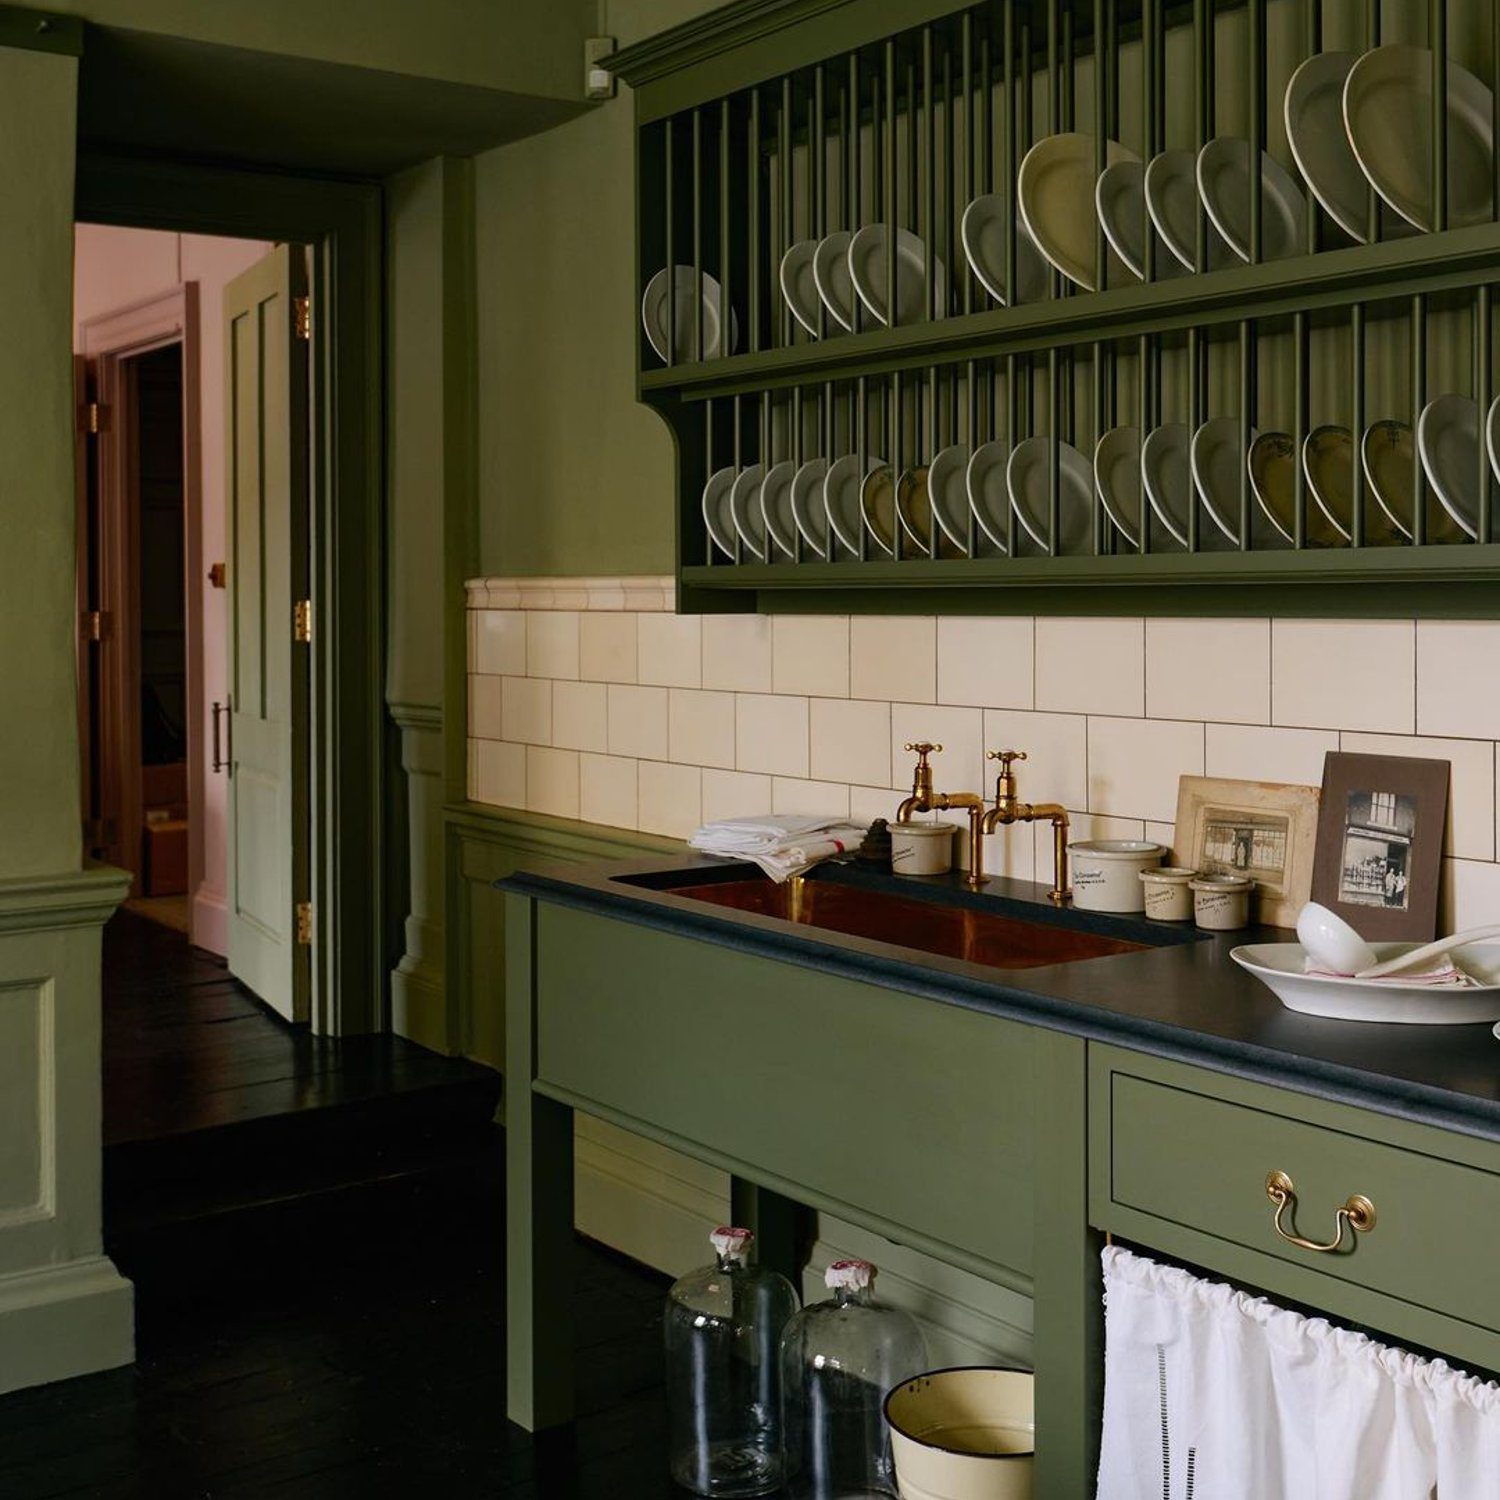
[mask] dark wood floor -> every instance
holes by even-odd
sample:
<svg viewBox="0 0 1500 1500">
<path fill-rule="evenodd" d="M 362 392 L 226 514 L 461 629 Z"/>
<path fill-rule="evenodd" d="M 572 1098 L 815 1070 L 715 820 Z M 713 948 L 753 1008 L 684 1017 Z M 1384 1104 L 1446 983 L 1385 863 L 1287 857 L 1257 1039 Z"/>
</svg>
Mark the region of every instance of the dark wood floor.
<svg viewBox="0 0 1500 1500">
<path fill-rule="evenodd" d="M 0 1499 L 176 1500 L 180 1497 L 518 1497 L 615 1500 L 680 1495 L 666 1478 L 660 1347 L 662 1279 L 582 1241 L 577 1246 L 575 1325 L 580 1351 L 580 1419 L 573 1430 L 538 1443 L 504 1421 L 503 1185 L 499 1134 L 475 1103 L 493 1099 L 494 1076 L 396 1044 L 352 1051 L 284 1032 L 215 965 L 165 934 L 111 925 L 107 974 L 108 1244 L 137 1287 L 138 1364 L 0 1398 Z"/>
</svg>

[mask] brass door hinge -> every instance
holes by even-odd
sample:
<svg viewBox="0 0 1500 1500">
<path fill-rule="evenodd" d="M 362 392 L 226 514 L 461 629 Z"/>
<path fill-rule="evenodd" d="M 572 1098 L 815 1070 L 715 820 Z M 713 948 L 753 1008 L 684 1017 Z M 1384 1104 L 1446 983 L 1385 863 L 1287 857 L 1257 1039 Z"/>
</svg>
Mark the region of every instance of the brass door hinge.
<svg viewBox="0 0 1500 1500">
<path fill-rule="evenodd" d="M 80 620 L 81 637 L 88 642 L 100 642 L 105 638 L 109 621 L 107 613 L 99 610 L 84 612 Z"/>
<path fill-rule="evenodd" d="M 312 639 L 312 605 L 310 599 L 296 601 L 294 608 L 294 640 L 298 643 L 310 643 Z"/>
<path fill-rule="evenodd" d="M 79 430 L 90 435 L 96 435 L 108 428 L 111 414 L 108 406 L 96 401 L 89 401 L 80 406 L 78 410 L 78 420 Z"/>
<path fill-rule="evenodd" d="M 304 341 L 310 340 L 310 297 L 304 294 L 294 297 L 294 322 L 295 334 L 298 339 Z"/>
<path fill-rule="evenodd" d="M 313 905 L 309 900 L 297 903 L 295 910 L 296 941 L 299 946 L 310 946 L 313 941 Z"/>
</svg>

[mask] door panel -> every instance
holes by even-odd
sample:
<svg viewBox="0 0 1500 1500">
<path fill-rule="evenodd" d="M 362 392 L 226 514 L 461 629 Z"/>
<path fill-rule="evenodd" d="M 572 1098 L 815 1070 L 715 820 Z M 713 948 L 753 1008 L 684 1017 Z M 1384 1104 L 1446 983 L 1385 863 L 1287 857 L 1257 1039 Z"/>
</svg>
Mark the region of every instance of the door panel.
<svg viewBox="0 0 1500 1500">
<path fill-rule="evenodd" d="M 296 337 L 295 299 L 302 293 L 305 271 L 300 249 L 282 246 L 230 283 L 224 292 L 229 617 L 230 767 L 227 843 L 230 969 L 279 1013 L 294 1021 L 307 1018 L 310 971 L 308 948 L 297 943 L 296 905 L 307 896 L 307 751 L 308 687 L 307 646 L 293 641 L 294 603 L 307 595 L 307 345 Z"/>
</svg>

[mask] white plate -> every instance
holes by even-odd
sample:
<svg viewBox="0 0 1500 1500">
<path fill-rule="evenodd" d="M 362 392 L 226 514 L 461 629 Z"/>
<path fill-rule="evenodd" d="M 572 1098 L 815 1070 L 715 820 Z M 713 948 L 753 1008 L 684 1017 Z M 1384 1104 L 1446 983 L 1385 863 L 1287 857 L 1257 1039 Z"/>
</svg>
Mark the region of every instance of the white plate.
<svg viewBox="0 0 1500 1500">
<path fill-rule="evenodd" d="M 729 508 L 735 529 L 752 560 L 769 561 L 764 519 L 759 502 L 760 487 L 765 475 L 764 465 L 757 463 L 741 470 L 735 480 L 730 493 Z"/>
<path fill-rule="evenodd" d="M 1480 987 L 1447 989 L 1308 974 L 1304 971 L 1305 952 L 1300 943 L 1245 944 L 1230 950 L 1232 959 L 1267 985 L 1286 1008 L 1305 1014 L 1347 1021 L 1440 1025 L 1488 1023 L 1500 1018 L 1500 947 L 1492 943 L 1468 945 L 1454 954 L 1455 963 L 1484 982 Z M 1372 945 L 1381 960 L 1413 950 L 1415 943 L 1384 943 Z"/>
<path fill-rule="evenodd" d="M 1038 249 L 1058 271 L 1086 290 L 1098 290 L 1096 240 L 1099 223 L 1095 212 L 1094 191 L 1097 176 L 1095 139 L 1092 134 L 1068 132 L 1041 139 L 1028 150 L 1017 173 L 1017 200 L 1022 221 Z M 1117 141 L 1105 141 L 1106 167 L 1133 155 Z M 1122 283 L 1122 265 L 1106 250 L 1105 285 Z"/>
<path fill-rule="evenodd" d="M 897 324 L 905 325 L 939 314 L 947 307 L 946 271 L 940 258 L 934 253 L 932 259 L 932 308 L 924 314 L 925 246 L 919 236 L 904 228 L 897 228 L 896 280 Z M 847 258 L 850 277 L 858 297 L 880 325 L 887 325 L 887 233 L 885 224 L 871 224 L 857 231 L 849 243 Z"/>
<path fill-rule="evenodd" d="M 1396 42 L 1366 52 L 1352 67 L 1345 82 L 1342 105 L 1346 134 L 1362 171 L 1381 197 L 1406 220 L 1422 230 L 1432 229 L 1432 55 L 1427 50 Z M 1448 226 L 1459 227 L 1489 220 L 1491 211 L 1492 97 L 1489 87 L 1451 57 L 1448 62 Z"/>
<path fill-rule="evenodd" d="M 705 524 L 712 542 L 725 555 L 733 559 L 736 547 L 736 532 L 729 503 L 733 484 L 738 472 L 734 466 L 726 466 L 717 470 L 710 476 L 703 490 L 701 504 Z"/>
<path fill-rule="evenodd" d="M 1050 476 L 1050 439 L 1040 436 L 1027 438 L 1012 451 L 1006 468 L 1006 482 L 1011 504 L 1028 535 L 1045 551 L 1049 546 L 1050 528 L 1049 482 Z M 1091 470 L 1087 459 L 1071 443 L 1058 442 L 1059 495 L 1059 537 L 1057 551 L 1060 555 L 1077 555 L 1090 550 L 1093 487 Z"/>
<path fill-rule="evenodd" d="M 967 551 L 970 514 L 966 481 L 971 452 L 967 444 L 953 444 L 943 448 L 934 456 L 928 469 L 928 494 L 940 527 L 954 545 L 962 551 Z"/>
<path fill-rule="evenodd" d="M 1240 546 L 1240 482 L 1248 457 L 1248 447 L 1242 446 L 1240 424 L 1238 418 L 1220 417 L 1206 420 L 1193 436 L 1190 448 L 1190 464 L 1194 484 L 1209 514 L 1223 535 L 1235 546 Z M 1250 436 L 1252 445 L 1258 433 L 1252 427 Z M 1252 506 L 1252 536 L 1255 510 Z"/>
<path fill-rule="evenodd" d="M 1233 137 L 1219 137 L 1205 144 L 1197 156 L 1196 177 L 1199 191 L 1213 224 L 1241 261 L 1250 262 L 1251 148 L 1249 141 Z M 1261 153 L 1262 259 L 1268 261 L 1301 254 L 1305 249 L 1306 199 L 1290 175 L 1267 151 Z"/>
<path fill-rule="evenodd" d="M 1140 546 L 1141 480 L 1139 427 L 1120 426 L 1107 430 L 1096 446 L 1094 456 L 1094 480 L 1102 504 L 1111 520 L 1132 547 Z"/>
<path fill-rule="evenodd" d="M 766 533 L 779 551 L 790 557 L 795 557 L 796 522 L 791 506 L 791 488 L 798 466 L 789 460 L 776 463 L 766 474 L 760 487 L 758 503 Z"/>
<path fill-rule="evenodd" d="M 677 265 L 675 269 L 676 343 L 675 364 L 697 359 L 694 322 L 694 272 L 691 266 Z M 667 272 L 665 268 L 656 273 L 648 284 L 642 300 L 642 322 L 650 344 L 659 358 L 668 362 L 667 293 Z M 715 278 L 703 272 L 698 290 L 702 305 L 703 359 L 712 359 L 722 355 L 719 320 L 720 287 Z M 737 319 L 731 307 L 728 352 L 732 353 L 737 341 Z"/>
<path fill-rule="evenodd" d="M 970 267 L 992 297 L 1005 305 L 1005 278 L 1006 234 L 1012 220 L 1005 201 L 1000 194 L 984 194 L 972 201 L 966 209 L 961 219 L 961 240 Z M 1037 301 L 1045 296 L 1047 287 L 1045 263 L 1022 223 L 1017 222 L 1015 239 L 1015 271 L 1017 302 Z"/>
<path fill-rule="evenodd" d="M 1350 145 L 1344 126 L 1343 93 L 1347 77 L 1357 58 L 1353 52 L 1323 52 L 1306 59 L 1293 74 L 1284 97 L 1284 121 L 1293 158 L 1314 196 L 1340 227 L 1358 243 L 1368 242 L 1368 204 L 1369 184 Z M 1382 238 L 1413 232 L 1413 227 L 1378 202 Z"/>
<path fill-rule="evenodd" d="M 829 234 L 816 245 L 813 258 L 814 284 L 819 297 L 835 324 L 845 330 L 853 329 L 854 307 L 854 290 L 850 279 L 847 258 L 851 235 L 848 231 L 840 230 Z"/>
<path fill-rule="evenodd" d="M 782 295 L 797 322 L 811 335 L 819 336 L 819 316 L 822 306 L 813 269 L 814 257 L 819 243 L 811 239 L 804 239 L 792 245 L 782 258 L 779 270 L 779 278 Z"/>
<path fill-rule="evenodd" d="M 1342 542 L 1351 541 L 1354 497 L 1353 473 L 1354 449 L 1352 432 L 1340 426 L 1325 425 L 1313 429 L 1304 440 L 1303 464 L 1309 490 L 1322 517 Z M 1400 540 L 1400 534 L 1378 502 L 1371 504 L 1370 488 L 1366 474 L 1367 498 L 1365 508 L 1364 539 L 1367 544 L 1388 544 Z M 1412 473 L 1408 453 L 1408 477 Z"/>
<path fill-rule="evenodd" d="M 1445 511 L 1469 538 L 1477 536 L 1477 492 L 1479 481 L 1480 440 L 1477 402 L 1468 397 L 1447 393 L 1431 400 L 1418 418 L 1417 443 L 1424 472 Z"/>
<path fill-rule="evenodd" d="M 1003 553 L 1008 551 L 1008 515 L 1010 508 L 1006 474 L 1009 451 L 1003 443 L 991 440 L 974 451 L 967 468 L 965 483 L 970 510 L 984 535 Z"/>
<path fill-rule="evenodd" d="M 829 529 L 823 494 L 823 484 L 828 471 L 827 461 L 822 456 L 807 460 L 799 469 L 793 479 L 790 493 L 791 507 L 795 522 L 807 545 L 820 558 L 826 558 Z"/>
<path fill-rule="evenodd" d="M 1189 454 L 1189 431 L 1184 423 L 1168 423 L 1153 429 L 1143 442 L 1141 466 L 1143 483 L 1150 508 L 1174 540 L 1184 548 L 1188 545 L 1188 519 L 1193 501 Z"/>
<path fill-rule="evenodd" d="M 848 552 L 858 556 L 860 545 L 860 535 L 863 528 L 860 499 L 863 478 L 870 472 L 884 466 L 883 458 L 868 455 L 862 472 L 858 454 L 848 454 L 835 461 L 828 469 L 823 488 L 826 515 L 836 538 Z"/>
<path fill-rule="evenodd" d="M 1144 278 L 1144 246 L 1146 225 L 1149 221 L 1145 201 L 1145 167 L 1136 157 L 1115 162 L 1101 173 L 1095 188 L 1095 207 L 1107 238 L 1122 263 L 1138 278 Z M 1186 274 L 1188 269 L 1169 251 L 1155 226 L 1151 225 L 1153 241 L 1153 279 L 1165 279 Z"/>
<path fill-rule="evenodd" d="M 1200 207 L 1194 154 L 1185 148 L 1161 152 L 1145 168 L 1144 185 L 1149 216 L 1170 252 L 1187 270 L 1195 269 L 1196 222 Z M 1207 239 L 1206 269 L 1215 270 L 1235 263 L 1236 256 L 1209 217 L 1205 227 Z"/>
</svg>

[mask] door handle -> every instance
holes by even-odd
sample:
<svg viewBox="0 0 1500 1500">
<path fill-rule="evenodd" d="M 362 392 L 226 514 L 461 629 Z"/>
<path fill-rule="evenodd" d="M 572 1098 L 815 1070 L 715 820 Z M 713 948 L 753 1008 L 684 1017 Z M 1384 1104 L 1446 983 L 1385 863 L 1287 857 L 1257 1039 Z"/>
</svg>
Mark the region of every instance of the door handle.
<svg viewBox="0 0 1500 1500">
<path fill-rule="evenodd" d="M 1273 1228 L 1279 1237 L 1298 1248 L 1319 1253 L 1332 1253 L 1341 1249 L 1346 1221 L 1356 1234 L 1367 1232 L 1375 1226 L 1376 1212 L 1373 1203 L 1364 1195 L 1352 1195 L 1335 1212 L 1335 1232 L 1331 1242 L 1319 1243 L 1298 1235 L 1283 1226 L 1281 1217 L 1290 1208 L 1295 1209 L 1296 1197 L 1293 1181 L 1286 1173 L 1276 1170 L 1268 1174 L 1266 1181 L 1266 1193 L 1275 1206 Z"/>
<path fill-rule="evenodd" d="M 225 753 L 224 747 L 225 741 L 231 741 L 230 748 L 232 753 L 232 721 L 229 716 L 230 703 L 214 700 L 211 707 L 212 719 L 212 772 L 232 775 L 232 769 L 230 753 Z M 229 726 L 229 733 L 225 735 L 222 725 L 227 722 Z"/>
</svg>

